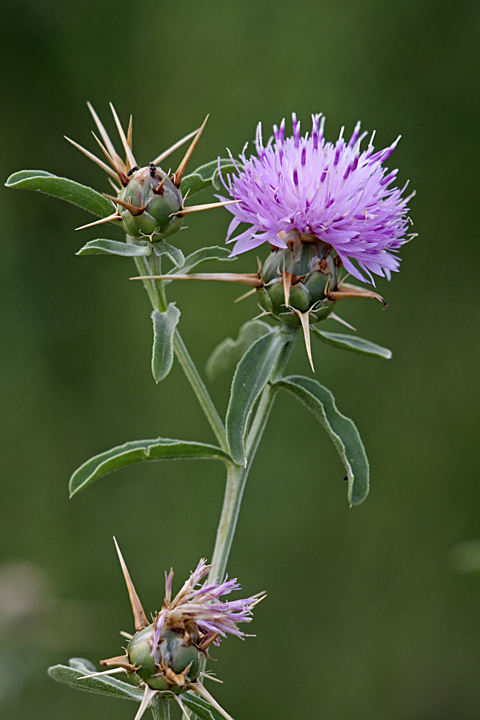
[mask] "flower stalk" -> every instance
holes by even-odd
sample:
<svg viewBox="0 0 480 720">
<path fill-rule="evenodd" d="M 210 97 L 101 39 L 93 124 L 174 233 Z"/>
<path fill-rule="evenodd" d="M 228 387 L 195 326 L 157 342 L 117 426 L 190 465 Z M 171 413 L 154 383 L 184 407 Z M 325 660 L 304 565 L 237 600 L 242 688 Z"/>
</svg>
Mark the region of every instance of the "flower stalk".
<svg viewBox="0 0 480 720">
<path fill-rule="evenodd" d="M 264 432 L 273 406 L 276 393 L 269 382 L 262 392 L 246 443 L 247 465 L 243 467 L 233 464 L 228 468 L 224 499 L 212 558 L 212 568 L 210 574 L 212 580 L 224 577 L 237 523 L 247 479 Z M 287 364 L 296 342 L 298 332 L 297 328 L 289 327 L 284 329 L 291 337 L 282 352 L 272 375 L 271 382 L 281 376 Z"/>
<path fill-rule="evenodd" d="M 190 385 L 221 448 L 228 453 L 228 447 L 224 424 L 196 367 L 178 330 L 176 330 L 174 340 L 175 353 Z M 136 257 L 135 260 L 138 270 L 142 276 L 143 283 L 151 303 L 153 309 L 164 313 L 167 308 L 167 301 L 165 293 L 164 283 L 157 277 L 150 277 L 161 275 L 161 258 L 151 255 L 148 259 L 144 257 Z"/>
</svg>

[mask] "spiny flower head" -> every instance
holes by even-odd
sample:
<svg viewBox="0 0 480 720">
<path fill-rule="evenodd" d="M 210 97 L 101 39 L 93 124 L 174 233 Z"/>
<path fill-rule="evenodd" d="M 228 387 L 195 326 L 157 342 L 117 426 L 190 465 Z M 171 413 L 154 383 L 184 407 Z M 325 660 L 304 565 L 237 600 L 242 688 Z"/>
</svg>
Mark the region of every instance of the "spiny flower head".
<svg viewBox="0 0 480 720">
<path fill-rule="evenodd" d="M 242 253 L 266 242 L 277 248 L 286 248 L 284 236 L 294 230 L 310 241 L 316 238 L 332 247 L 349 273 L 361 281 L 368 281 L 364 274 L 373 282 L 372 273 L 390 278 L 391 272 L 399 269 L 399 260 L 395 254 L 406 241 L 408 198 L 402 196 L 406 186 L 401 190 L 392 186 L 398 170 L 389 171 L 384 165 L 400 139 L 383 150 L 374 153 L 373 134 L 366 149 L 361 152 L 361 144 L 367 133 L 360 134 L 360 122 L 356 126 L 348 144 L 343 137 L 343 127 L 336 143 L 326 142 L 324 136 L 324 118 L 314 114 L 311 136 L 300 137 L 300 124 L 293 113 L 293 137 L 285 137 L 285 120 L 274 128 L 274 136 L 263 146 L 261 123 L 257 128 L 255 145 L 257 154 L 247 158 L 245 148 L 240 156 L 241 166 L 236 165 L 238 174 L 229 176 L 224 184 L 232 197 L 240 202 L 227 208 L 234 216 L 227 233 L 227 242 L 235 242 L 234 254 Z M 240 223 L 252 225 L 249 229 L 232 238 Z"/>
<path fill-rule="evenodd" d="M 251 622 L 253 609 L 265 596 L 260 594 L 244 599 L 223 602 L 220 598 L 241 588 L 234 578 L 223 582 L 203 580 L 211 570 L 203 558 L 172 600 L 173 570 L 165 575 L 165 598 L 161 611 L 154 616 L 153 622 L 149 622 L 134 587 L 118 545 L 117 550 L 129 594 L 135 621 L 136 634 L 122 633 L 129 641 L 124 654 L 100 662 L 109 669 L 97 675 L 126 672 L 133 681 L 145 688 L 144 699 L 134 720 L 139 720 L 152 698 L 158 693 L 167 693 L 176 699 L 180 706 L 184 710 L 180 695 L 187 690 L 192 690 L 205 699 L 227 719 L 231 720 L 230 716 L 221 708 L 198 679 L 211 677 L 201 671 L 201 656 L 208 657 L 208 648 L 213 644 L 218 645 L 221 638 L 229 634 L 244 637 L 244 632 L 238 628 L 238 622 Z"/>
<path fill-rule="evenodd" d="M 76 229 L 81 229 L 104 223 L 120 221 L 129 237 L 141 240 L 145 239 L 156 242 L 174 234 L 181 229 L 184 215 L 220 206 L 225 203 L 215 203 L 185 207 L 180 186 L 188 163 L 199 140 L 208 119 L 208 115 L 199 129 L 187 135 L 159 155 L 145 167 L 140 167 L 135 160 L 132 144 L 133 128 L 131 115 L 126 134 L 112 103 L 110 107 L 125 154 L 125 161 L 118 154 L 104 126 L 89 102 L 88 106 L 102 140 L 92 133 L 108 164 L 80 145 L 67 137 L 67 140 L 109 175 L 110 181 L 117 196 L 105 195 L 117 208 L 114 214 Z M 170 177 L 159 165 L 172 153 L 193 137 L 192 142 L 175 172 Z"/>
</svg>

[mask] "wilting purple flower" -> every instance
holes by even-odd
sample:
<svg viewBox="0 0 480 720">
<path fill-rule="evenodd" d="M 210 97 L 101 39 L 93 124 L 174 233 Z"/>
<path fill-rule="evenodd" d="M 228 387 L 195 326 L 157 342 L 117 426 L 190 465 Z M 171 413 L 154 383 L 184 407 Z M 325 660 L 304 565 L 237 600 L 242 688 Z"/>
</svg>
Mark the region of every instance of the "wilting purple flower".
<svg viewBox="0 0 480 720">
<path fill-rule="evenodd" d="M 367 280 L 352 260 L 373 280 L 371 273 L 390 278 L 391 272 L 399 269 L 399 259 L 394 254 L 407 240 L 407 203 L 411 196 L 402 198 L 403 190 L 391 186 L 397 176 L 397 170 L 390 171 L 382 165 L 395 149 L 399 138 L 389 147 L 375 153 L 372 136 L 365 151 L 359 149 L 367 133 L 360 134 L 360 122 L 356 126 L 348 144 L 343 138 L 343 128 L 336 143 L 326 142 L 323 135 L 324 119 L 320 114 L 312 116 L 313 124 L 311 136 L 300 137 L 300 124 L 293 113 L 293 136 L 285 139 L 285 119 L 278 128 L 274 125 L 274 136 L 263 146 L 261 123 L 257 128 L 255 145 L 257 154 L 247 159 L 244 150 L 240 156 L 241 166 L 235 163 L 238 175 L 227 176 L 225 186 L 231 196 L 240 202 L 227 208 L 235 216 L 228 229 L 227 242 L 235 242 L 234 253 L 238 254 L 254 248 L 265 242 L 285 249 L 284 234 L 294 230 L 302 234 L 316 237 L 333 247 L 347 271 L 360 280 Z M 242 222 L 252 226 L 236 237 L 230 237 Z"/>
<path fill-rule="evenodd" d="M 221 637 L 231 634 L 242 637 L 246 634 L 236 626 L 241 622 L 251 622 L 253 609 L 263 597 L 258 595 L 243 599 L 221 602 L 220 597 L 227 595 L 234 591 L 241 589 L 236 579 L 226 579 L 223 583 L 207 582 L 201 585 L 201 581 L 211 570 L 203 558 L 175 597 L 171 600 L 173 571 L 166 575 L 165 586 L 165 599 L 162 609 L 156 618 L 152 654 L 156 652 L 162 630 L 179 628 L 193 623 L 202 635 L 202 644 L 208 646 L 211 642 L 218 645 Z"/>
<path fill-rule="evenodd" d="M 246 599 L 222 602 L 219 598 L 241 588 L 234 579 L 221 582 L 201 582 L 212 568 L 202 559 L 172 601 L 173 570 L 166 576 L 165 598 L 161 611 L 156 614 L 153 623 L 149 622 L 134 586 L 119 547 L 115 540 L 118 554 L 127 587 L 134 616 L 136 633 L 130 636 L 124 655 L 102 660 L 101 664 L 109 669 L 99 673 L 89 673 L 86 678 L 124 672 L 144 689 L 144 695 L 134 720 L 140 720 L 154 697 L 165 694 L 177 701 L 185 717 L 190 717 L 180 696 L 185 691 L 194 691 L 227 720 L 233 719 L 216 701 L 203 685 L 203 680 L 212 677 L 202 669 L 201 660 L 202 654 L 208 657 L 208 648 L 213 644 L 218 644 L 221 637 L 229 633 L 241 637 L 245 634 L 236 626 L 241 622 L 251 622 L 253 608 L 264 598 L 265 594 L 259 594 Z"/>
</svg>

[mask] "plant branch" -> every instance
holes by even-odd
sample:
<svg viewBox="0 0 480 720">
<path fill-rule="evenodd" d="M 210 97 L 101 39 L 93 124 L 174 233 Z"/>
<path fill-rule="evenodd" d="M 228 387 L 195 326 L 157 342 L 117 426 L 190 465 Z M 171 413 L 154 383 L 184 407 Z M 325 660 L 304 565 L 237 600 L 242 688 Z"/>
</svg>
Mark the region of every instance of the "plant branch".
<svg viewBox="0 0 480 720">
<path fill-rule="evenodd" d="M 228 468 L 224 500 L 212 559 L 212 567 L 209 578 L 213 580 L 223 581 L 237 523 L 246 482 L 257 450 L 267 424 L 270 413 L 272 409 L 276 393 L 269 382 L 262 393 L 247 440 L 247 464 L 245 468 L 234 464 Z M 272 374 L 271 381 L 278 379 L 283 373 L 292 351 L 298 334 L 298 328 L 289 328 L 282 331 L 290 333 L 290 339 L 283 350 Z"/>
<path fill-rule="evenodd" d="M 178 330 L 176 330 L 174 340 L 174 347 L 176 355 L 219 444 L 224 452 L 229 453 L 224 424 L 189 353 Z M 168 306 L 165 293 L 163 280 L 144 280 L 143 282 L 153 308 L 161 312 L 165 312 Z M 149 259 L 141 256 L 134 258 L 140 275 L 161 274 L 160 258 L 152 255 Z"/>
</svg>

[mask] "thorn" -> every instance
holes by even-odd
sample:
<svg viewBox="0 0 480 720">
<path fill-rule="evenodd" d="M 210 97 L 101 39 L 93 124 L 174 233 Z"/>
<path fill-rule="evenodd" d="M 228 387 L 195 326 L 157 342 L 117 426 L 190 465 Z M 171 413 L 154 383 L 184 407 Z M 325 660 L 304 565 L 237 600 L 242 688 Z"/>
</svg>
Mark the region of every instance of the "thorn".
<svg viewBox="0 0 480 720">
<path fill-rule="evenodd" d="M 127 172 L 133 167 L 137 165 L 131 148 L 125 135 L 124 131 L 114 107 L 110 101 L 109 105 L 115 121 L 120 138 L 126 154 L 125 170 Z"/>
<path fill-rule="evenodd" d="M 191 688 L 204 699 L 211 704 L 213 708 L 217 710 L 226 720 L 233 720 L 231 716 L 222 708 L 204 686 L 200 682 L 195 682 L 190 685 Z"/>
<path fill-rule="evenodd" d="M 113 666 L 114 667 L 119 667 L 124 670 L 128 672 L 134 672 L 135 668 L 136 667 L 129 662 L 129 657 L 126 653 L 125 655 L 115 657 L 100 661 L 100 664 L 107 667 Z"/>
<path fill-rule="evenodd" d="M 120 635 L 121 635 L 127 639 L 130 640 L 133 638 L 133 635 L 125 631 L 120 631 Z"/>
<path fill-rule="evenodd" d="M 129 146 L 132 151 L 133 149 L 133 117 L 134 116 L 130 115 L 128 128 L 127 133 L 127 141 Z"/>
<path fill-rule="evenodd" d="M 310 311 L 303 313 L 294 308 L 289 305 L 289 309 L 297 315 L 300 319 L 302 326 L 307 354 L 312 371 L 315 372 L 315 368 L 314 368 L 311 350 L 311 342 L 309 322 L 309 317 Z"/>
<path fill-rule="evenodd" d="M 112 158 L 107 150 L 99 139 L 93 131 L 92 132 L 93 136 L 100 148 L 112 166 L 115 171 L 123 187 L 128 184 L 128 178 L 124 171 L 125 169 L 124 163 L 116 155 L 116 158 Z"/>
<path fill-rule="evenodd" d="M 248 291 L 244 294 L 235 299 L 235 301 L 233 302 L 237 303 L 250 296 L 256 292 L 256 288 L 252 289 L 253 290 Z"/>
<path fill-rule="evenodd" d="M 145 712 L 154 696 L 159 692 L 152 689 L 147 685 L 145 685 L 145 689 L 144 696 L 141 703 L 139 708 L 135 716 L 134 720 L 140 720 Z"/>
<path fill-rule="evenodd" d="M 166 604 L 170 604 L 171 600 L 172 588 L 174 573 L 173 568 L 171 568 L 169 572 L 168 577 L 166 574 L 165 583 L 165 588 L 166 590 L 165 595 L 165 599 L 164 599 Z"/>
<path fill-rule="evenodd" d="M 117 186 L 111 179 L 110 177 L 108 180 L 111 185 L 116 192 L 119 193 L 122 191 L 122 188 Z"/>
<path fill-rule="evenodd" d="M 171 214 L 178 217 L 184 217 L 185 215 L 197 212 L 226 206 L 227 205 L 236 204 L 242 201 L 239 200 L 228 201 L 215 203 L 210 203 L 206 204 L 187 207 L 182 208 L 179 212 L 173 213 Z"/>
<path fill-rule="evenodd" d="M 282 281 L 284 292 L 284 303 L 287 308 L 289 307 L 290 291 L 293 279 L 296 277 L 293 273 L 287 273 L 285 269 L 285 262 L 282 272 Z"/>
<path fill-rule="evenodd" d="M 178 695 L 174 695 L 174 697 L 178 704 L 181 710 L 182 714 L 186 719 L 186 720 L 190 720 L 190 717 L 181 699 Z"/>
<path fill-rule="evenodd" d="M 207 672 L 200 672 L 199 677 L 214 681 L 218 683 L 223 684 L 223 681 L 216 677 L 215 677 L 213 673 Z"/>
<path fill-rule="evenodd" d="M 259 279 L 257 274 L 215 273 L 205 273 L 179 274 L 173 273 L 171 274 L 153 276 L 139 276 L 131 277 L 130 280 L 190 280 L 213 281 L 240 283 L 253 286 L 254 288 L 261 287 L 264 283 Z"/>
<path fill-rule="evenodd" d="M 365 289 L 361 287 L 346 283 L 343 283 L 338 286 L 338 290 L 329 293 L 328 299 L 335 301 L 347 298 L 355 297 L 376 299 L 382 303 L 385 309 L 387 304 L 383 297 L 377 293 Z"/>
<path fill-rule="evenodd" d="M 103 170 L 117 180 L 117 173 L 115 172 L 107 165 L 101 160 L 77 143 L 68 137 L 64 136 L 66 140 L 76 148 L 82 152 L 85 156 L 91 160 L 96 164 Z"/>
<path fill-rule="evenodd" d="M 80 230 L 112 221 L 116 220 L 120 220 L 122 219 L 118 212 L 113 213 L 115 214 L 109 216 L 90 223 L 76 228 L 75 230 Z"/>
<path fill-rule="evenodd" d="M 186 142 L 196 135 L 198 128 L 182 138 L 169 148 L 162 153 L 153 161 L 155 165 L 158 165 L 167 157 L 180 147 Z"/>
<path fill-rule="evenodd" d="M 336 321 L 352 330 L 356 332 L 356 328 L 346 321 L 334 313 L 332 311 L 328 317 L 327 319 L 331 319 Z"/>
<path fill-rule="evenodd" d="M 128 570 L 117 542 L 114 536 L 114 541 L 124 577 L 126 583 L 133 612 L 135 628 L 138 631 L 149 626 L 149 623 L 146 616 L 129 574 Z"/>
<path fill-rule="evenodd" d="M 116 152 L 115 148 L 109 137 L 109 136 L 93 107 L 88 101 L 87 105 L 93 118 L 98 130 L 109 153 L 111 157 L 115 164 L 117 164 L 124 174 L 126 174 L 126 169 L 124 163 Z"/>
<path fill-rule="evenodd" d="M 159 195 L 162 194 L 163 188 L 167 177 L 165 174 L 165 176 L 155 190 L 152 185 L 152 189 L 154 193 Z"/>
<path fill-rule="evenodd" d="M 262 309 L 262 312 L 253 318 L 251 319 L 254 320 L 260 319 L 263 317 L 269 317 L 273 314 Z"/>
<path fill-rule="evenodd" d="M 187 669 L 178 674 L 173 671 L 169 666 L 164 669 L 164 675 L 167 681 L 173 685 L 177 685 L 180 687 L 185 687 L 186 681 L 185 677 L 187 674 Z"/>
<path fill-rule="evenodd" d="M 177 187 L 179 187 L 185 171 L 187 164 L 191 157 L 200 138 L 207 121 L 208 121 L 209 115 L 207 115 L 204 121 L 195 136 L 185 155 L 173 176 L 173 184 Z"/>
<path fill-rule="evenodd" d="M 214 643 L 217 638 L 220 637 L 220 633 L 212 633 L 212 635 L 206 638 L 198 647 L 200 651 L 205 652 L 212 643 Z"/>
<path fill-rule="evenodd" d="M 97 672 L 82 676 L 76 679 L 81 680 L 106 675 L 110 675 L 119 673 L 124 672 L 128 672 L 122 667 L 117 667 L 119 668 L 114 668 L 104 671 Z"/>
<path fill-rule="evenodd" d="M 146 206 L 141 208 L 118 198 L 115 198 L 105 193 L 102 195 L 114 203 L 115 203 L 123 207 L 129 211 L 132 216 L 137 216 L 142 214 L 146 210 Z"/>
</svg>

